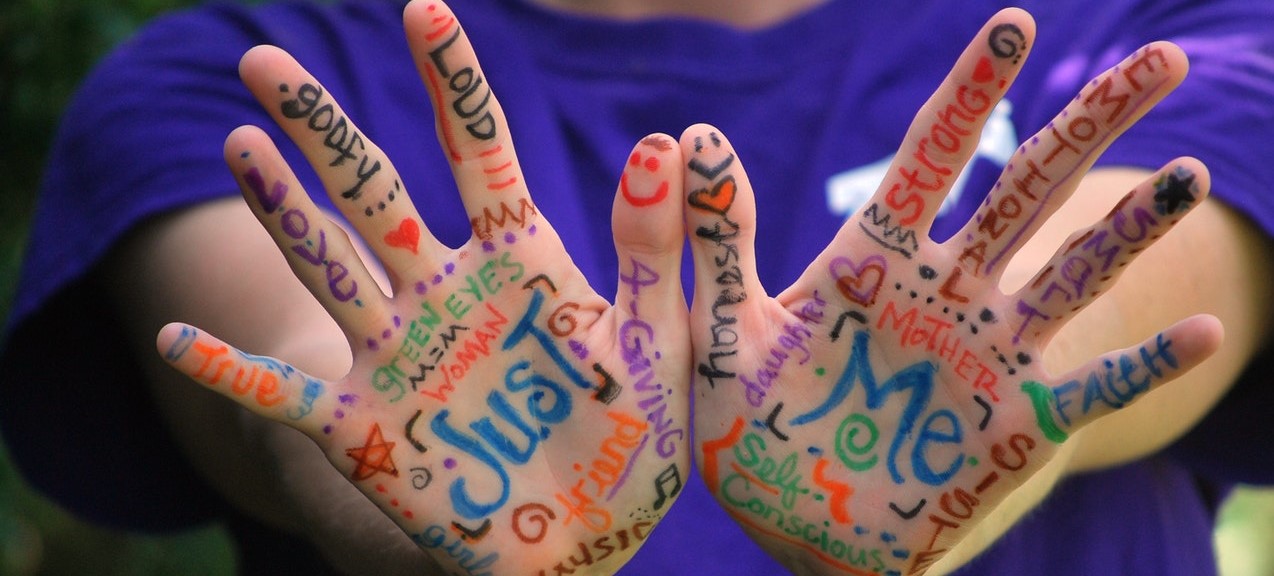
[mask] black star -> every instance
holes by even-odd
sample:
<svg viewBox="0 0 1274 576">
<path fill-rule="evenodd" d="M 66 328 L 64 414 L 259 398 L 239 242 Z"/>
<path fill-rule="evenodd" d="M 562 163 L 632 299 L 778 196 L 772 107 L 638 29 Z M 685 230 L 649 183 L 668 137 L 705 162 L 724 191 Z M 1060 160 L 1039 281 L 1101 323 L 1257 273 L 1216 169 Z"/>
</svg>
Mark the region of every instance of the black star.
<svg viewBox="0 0 1274 576">
<path fill-rule="evenodd" d="M 1164 215 L 1172 214 L 1178 211 L 1183 204 L 1187 206 L 1196 199 L 1192 192 L 1195 177 L 1192 173 L 1184 178 L 1179 178 L 1177 174 L 1167 174 L 1166 182 L 1160 181 L 1154 199 L 1158 206 L 1158 211 Z"/>
</svg>

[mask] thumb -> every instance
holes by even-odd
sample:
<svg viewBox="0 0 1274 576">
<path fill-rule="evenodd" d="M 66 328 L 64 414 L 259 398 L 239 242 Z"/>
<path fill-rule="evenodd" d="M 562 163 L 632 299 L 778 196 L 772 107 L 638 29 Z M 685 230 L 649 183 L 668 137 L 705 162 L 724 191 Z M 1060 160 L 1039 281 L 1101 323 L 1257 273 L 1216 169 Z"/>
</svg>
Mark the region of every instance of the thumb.
<svg viewBox="0 0 1274 576">
<path fill-rule="evenodd" d="M 685 159 L 686 227 L 689 233 L 695 272 L 695 287 L 690 316 L 697 358 L 695 372 L 711 388 L 735 378 L 739 362 L 738 352 L 743 335 L 764 327 L 746 325 L 760 318 L 760 304 L 766 296 L 757 276 L 755 254 L 756 207 L 752 188 L 732 146 L 716 128 L 702 123 L 686 129 L 680 141 Z"/>
<path fill-rule="evenodd" d="M 612 223 L 620 272 L 616 299 L 616 308 L 621 317 L 637 317 L 658 318 L 662 327 L 686 333 L 686 300 L 681 285 L 680 270 L 683 250 L 681 152 L 675 140 L 665 134 L 654 134 L 642 139 L 633 149 L 622 173 L 613 208 Z"/>
</svg>

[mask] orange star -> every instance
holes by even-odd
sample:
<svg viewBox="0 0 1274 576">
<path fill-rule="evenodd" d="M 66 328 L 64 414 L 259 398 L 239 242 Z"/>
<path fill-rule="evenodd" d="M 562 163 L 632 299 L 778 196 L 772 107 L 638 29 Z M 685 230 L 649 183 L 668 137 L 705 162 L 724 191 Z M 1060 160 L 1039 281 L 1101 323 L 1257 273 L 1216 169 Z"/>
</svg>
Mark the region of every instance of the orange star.
<svg viewBox="0 0 1274 576">
<path fill-rule="evenodd" d="M 378 423 L 373 425 L 364 446 L 357 448 L 346 449 L 346 454 L 357 462 L 357 467 L 351 475 L 352 480 L 366 480 L 380 471 L 397 477 L 398 473 L 391 456 L 391 451 L 396 443 L 384 441 L 382 433 Z"/>
</svg>

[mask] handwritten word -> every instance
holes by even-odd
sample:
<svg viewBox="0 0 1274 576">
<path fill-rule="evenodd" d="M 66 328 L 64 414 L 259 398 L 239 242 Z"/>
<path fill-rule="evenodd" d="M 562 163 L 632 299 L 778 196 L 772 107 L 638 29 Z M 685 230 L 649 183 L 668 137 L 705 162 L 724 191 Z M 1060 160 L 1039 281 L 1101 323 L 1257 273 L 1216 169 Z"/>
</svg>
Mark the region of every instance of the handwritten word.
<svg viewBox="0 0 1274 576">
<path fill-rule="evenodd" d="M 281 229 L 289 237 L 300 242 L 290 247 L 292 251 L 311 265 L 324 268 L 329 291 L 338 301 L 345 302 L 355 297 L 358 291 L 358 283 L 352 279 L 343 285 L 350 273 L 347 267 L 328 255 L 325 230 L 319 228 L 317 241 L 309 239 L 310 224 L 305 213 L 298 209 L 289 209 L 281 215 Z"/>
<path fill-rule="evenodd" d="M 723 483 L 722 490 L 736 477 L 744 480 L 745 487 L 754 483 L 761 486 L 763 490 L 779 495 L 782 506 L 787 510 L 792 510 L 799 495 L 807 494 L 811 489 L 802 486 L 802 476 L 796 473 L 797 461 L 797 453 L 790 453 L 779 463 L 766 454 L 766 444 L 764 438 L 754 433 L 747 433 L 742 437 L 741 444 L 734 447 L 733 453 L 740 468 Z"/>
<path fill-rule="evenodd" d="M 517 281 L 523 277 L 526 269 L 522 263 L 511 260 L 512 256 L 511 252 L 505 252 L 498 258 L 494 258 L 485 263 L 475 274 L 467 274 L 462 278 L 465 284 L 447 297 L 443 305 L 456 321 L 461 320 L 474 304 L 483 302 L 486 296 L 494 296 L 506 285 Z"/>
<path fill-rule="evenodd" d="M 1150 209 L 1121 202 L 1105 219 L 1106 227 L 1091 230 L 1070 244 L 1062 254 L 1065 258 L 1058 267 L 1051 266 L 1041 273 L 1032 286 L 1031 298 L 1024 298 L 1018 301 L 1015 311 L 1020 319 L 1013 341 L 1018 341 L 1034 320 L 1049 320 L 1058 314 L 1057 310 L 1078 310 L 1086 300 L 1098 293 L 1098 283 L 1108 281 L 1117 269 L 1125 266 L 1148 242 L 1158 237 L 1156 228 L 1161 223 L 1154 216 L 1171 217 L 1183 210 L 1193 199 L 1192 190 L 1194 175 L 1178 166 L 1176 171 L 1160 177 L 1156 184 L 1154 214 Z"/>
<path fill-rule="evenodd" d="M 1030 436 L 1019 433 L 1011 435 L 1006 446 L 997 442 L 990 450 L 991 460 L 999 470 L 991 470 L 984 474 L 972 488 L 957 487 L 942 494 L 938 501 L 938 512 L 929 514 L 928 519 L 934 526 L 934 533 L 926 549 L 916 554 L 908 572 L 909 576 L 922 573 L 949 551 L 947 547 L 935 548 L 943 531 L 949 529 L 955 530 L 963 527 L 963 522 L 972 518 L 981 501 L 978 497 L 991 489 L 1001 481 L 1001 472 L 1008 474 L 1016 473 L 1028 465 L 1027 453 L 1035 448 L 1036 442 Z"/>
<path fill-rule="evenodd" d="M 374 389 L 383 393 L 397 389 L 397 395 L 388 400 L 395 403 L 406 394 L 406 384 L 402 381 L 407 378 L 415 391 L 419 382 L 425 378 L 426 365 L 432 369 L 459 338 L 458 332 L 471 330 L 466 326 L 453 324 L 441 329 L 442 315 L 428 302 L 421 302 L 421 315 L 409 322 L 405 336 L 396 354 L 388 365 L 379 367 L 373 372 L 371 383 Z M 401 360 L 416 363 L 420 373 L 411 377 L 398 365 Z M 436 335 L 439 341 L 426 352 L 430 362 L 420 362 L 421 351 L 433 340 Z"/>
<path fill-rule="evenodd" d="M 1165 369 L 1176 369 L 1179 363 L 1171 350 L 1172 342 L 1159 333 L 1152 345 L 1139 347 L 1135 353 L 1122 353 L 1114 360 L 1104 359 L 1100 368 L 1079 379 L 1073 379 L 1051 388 L 1032 381 L 1023 384 L 1022 389 L 1031 398 L 1039 426 L 1049 440 L 1059 443 L 1065 441 L 1067 434 L 1061 429 L 1072 425 L 1071 416 L 1068 412 L 1075 402 L 1074 395 L 1082 393 L 1079 408 L 1080 416 L 1088 416 L 1097 404 L 1103 411 L 1121 408 L 1151 388 L 1153 381 L 1165 379 Z"/>
<path fill-rule="evenodd" d="M 899 213 L 898 225 L 903 227 L 912 225 L 918 221 L 928 202 L 927 196 L 937 196 L 947 185 L 947 179 L 953 175 L 952 168 L 935 161 L 929 157 L 929 145 L 934 146 L 942 158 L 958 157 L 963 147 L 977 140 L 974 130 L 978 117 L 992 108 L 993 100 L 983 89 L 961 84 L 956 88 L 955 103 L 949 103 L 934 115 L 935 121 L 929 125 L 927 135 L 919 139 L 911 158 L 919 164 L 911 166 L 900 165 L 893 177 L 901 177 L 902 181 L 893 181 L 885 195 L 885 204 Z"/>
<path fill-rule="evenodd" d="M 647 423 L 618 411 L 607 411 L 606 416 L 615 422 L 612 434 L 603 440 L 599 451 L 602 456 L 591 461 L 585 474 L 587 478 L 580 478 L 567 494 L 559 493 L 554 496 L 567 510 L 563 519 L 563 525 L 570 525 L 576 517 L 587 527 L 595 532 L 603 532 L 610 529 L 612 521 L 611 514 L 604 508 L 597 506 L 595 499 L 608 499 L 625 479 L 633 460 L 646 440 Z M 574 464 L 575 471 L 584 472 L 584 467 L 578 463 Z M 585 493 L 586 482 L 591 489 L 589 493 Z"/>
<path fill-rule="evenodd" d="M 469 330 L 468 326 L 464 326 L 453 324 L 443 331 L 436 331 L 442 320 L 442 315 L 428 302 L 420 302 L 420 316 L 409 322 L 405 337 L 396 354 L 387 366 L 378 367 L 372 374 L 372 388 L 384 392 L 396 389 L 398 394 L 389 401 L 400 401 L 406 393 L 406 386 L 403 381 L 409 375 L 399 367 L 399 361 L 417 362 L 419 367 L 425 365 L 420 362 L 420 352 L 437 334 L 439 342 L 426 352 L 433 362 L 429 366 L 442 360 L 442 356 L 460 336 L 456 334 L 463 330 Z M 419 381 L 424 379 L 424 368 L 420 368 L 420 376 L 411 381 L 413 391 Z"/>
<path fill-rule="evenodd" d="M 739 418 L 725 438 L 703 442 L 705 471 L 704 476 L 710 487 L 728 506 L 727 510 L 743 524 L 807 550 L 822 560 L 852 574 L 869 574 L 863 568 L 870 566 L 877 572 L 884 567 L 879 551 L 862 549 L 831 537 L 826 522 L 810 522 L 794 512 L 796 499 L 810 493 L 811 489 L 803 485 L 801 476 L 797 472 L 797 453 L 790 453 L 780 462 L 768 455 L 763 437 L 753 433 L 743 434 L 743 420 Z M 846 504 L 854 489 L 826 474 L 827 461 L 820 458 L 814 469 L 814 484 L 829 490 L 828 507 L 833 519 L 842 524 L 851 522 Z M 719 451 L 732 445 L 735 461 L 729 465 L 733 472 L 720 481 Z M 778 497 L 778 506 L 766 501 Z"/>
<path fill-rule="evenodd" d="M 531 418 L 523 418 L 500 390 L 492 390 L 487 397 L 487 405 L 491 412 L 519 433 L 523 440 L 521 447 L 495 424 L 489 415 L 470 422 L 469 428 L 478 434 L 477 438 L 463 434 L 449 423 L 450 410 L 445 409 L 436 414 L 431 423 L 431 429 L 441 441 L 469 455 L 490 469 L 499 480 L 499 495 L 488 502 L 480 503 L 469 494 L 465 477 L 460 477 L 452 482 L 449 493 L 456 512 L 465 518 L 476 519 L 485 517 L 502 507 L 509 495 L 510 478 L 499 457 L 513 465 L 523 465 L 530 461 L 541 440 L 549 436 L 549 425 L 563 422 L 572 410 L 572 398 L 559 383 L 531 371 L 531 363 L 522 360 L 510 368 L 505 379 L 505 388 L 514 393 L 535 389 L 526 399 L 526 410 Z M 523 372 L 531 372 L 528 376 L 522 377 Z"/>
<path fill-rule="evenodd" d="M 998 375 L 979 360 L 978 356 L 969 350 L 958 334 L 953 331 L 954 324 L 939 317 L 921 313 L 919 307 L 913 307 L 900 314 L 893 301 L 887 303 L 876 324 L 877 329 L 889 329 L 899 333 L 899 347 L 906 349 L 920 347 L 929 352 L 934 352 L 951 366 L 957 377 L 971 384 L 973 388 L 986 390 L 993 401 L 998 402 L 999 398 L 995 391 Z"/>
<path fill-rule="evenodd" d="M 643 395 L 636 404 L 645 414 L 645 419 L 654 425 L 654 432 L 658 437 L 656 444 L 656 451 L 662 458 L 669 458 L 675 455 L 679 441 L 686 436 L 685 429 L 679 426 L 674 428 L 675 422 L 672 416 L 667 415 L 668 405 L 664 384 L 655 382 L 656 374 L 651 359 L 646 355 L 645 348 L 654 344 L 654 328 L 644 321 L 636 318 L 630 318 L 622 324 L 619 331 L 620 353 L 626 364 L 629 376 L 636 378 L 632 388 L 638 393 Z"/>
<path fill-rule="evenodd" d="M 517 201 L 516 210 L 503 201 L 498 202 L 498 213 L 493 213 L 492 207 L 483 207 L 481 215 L 472 217 L 470 223 L 474 235 L 483 240 L 492 240 L 492 229 L 504 229 L 507 224 L 513 224 L 520 228 L 524 228 L 533 221 L 538 212 L 529 198 L 523 197 Z"/>
<path fill-rule="evenodd" d="M 478 558 L 476 553 L 466 545 L 462 537 L 458 537 L 448 543 L 449 533 L 445 527 L 437 525 L 430 525 L 422 532 L 418 534 L 411 534 L 412 540 L 418 545 L 427 550 L 442 549 L 468 576 L 490 576 L 494 573 L 488 569 L 500 559 L 498 553 L 492 552 Z"/>
<path fill-rule="evenodd" d="M 822 298 L 816 289 L 809 299 L 801 303 L 800 308 L 794 313 L 803 323 L 811 325 L 816 325 L 820 324 L 825 313 L 824 308 L 826 307 L 827 301 Z"/>
<path fill-rule="evenodd" d="M 508 323 L 508 319 L 497 310 L 489 301 L 486 306 L 492 318 L 473 330 L 470 337 L 465 339 L 462 344 L 457 345 L 454 362 L 447 364 L 438 364 L 438 370 L 443 376 L 443 381 L 436 390 L 424 389 L 418 390 L 422 395 L 446 402 L 448 393 L 455 390 L 455 384 L 464 378 L 478 360 L 489 357 L 490 353 L 490 343 L 501 335 L 501 328 Z M 417 383 L 413 380 L 413 390 Z"/>
<path fill-rule="evenodd" d="M 437 387 L 420 393 L 446 402 L 446 393 L 454 389 L 454 380 L 459 380 L 479 354 L 487 355 L 487 341 L 500 333 L 498 327 L 507 322 L 498 310 L 488 304 L 485 308 L 494 319 L 486 321 L 484 333 L 464 342 L 457 356 L 457 362 L 449 366 L 442 366 L 443 357 L 455 346 L 460 346 L 461 333 L 471 331 L 471 327 L 454 323 L 442 326 L 443 315 L 428 302 L 422 302 L 420 316 L 408 323 L 406 334 L 395 355 L 388 364 L 377 368 L 372 375 L 372 387 L 381 392 L 398 392 L 389 402 L 398 402 L 406 393 L 407 382 L 415 391 L 427 379 L 430 372 L 443 372 L 446 380 Z M 489 260 L 474 273 L 463 276 L 463 285 L 444 300 L 443 309 L 451 319 L 458 321 L 466 317 L 475 305 L 483 303 L 485 299 L 500 292 L 503 287 L 520 279 L 525 273 L 524 264 L 511 260 L 511 253 L 505 252 L 497 258 Z M 410 375 L 400 364 L 416 364 Z"/>
<path fill-rule="evenodd" d="M 850 573 L 865 576 L 879 573 L 885 569 L 882 550 L 862 548 L 833 537 L 821 521 L 811 521 L 793 512 L 779 508 L 767 503 L 752 492 L 753 486 L 761 486 L 738 473 L 727 476 L 719 488 L 719 493 L 733 516 L 752 528 L 801 547 L 809 551 L 825 562 L 832 564 Z M 762 523 L 755 522 L 742 513 L 744 512 Z M 841 560 L 850 563 L 842 565 Z"/>
<path fill-rule="evenodd" d="M 719 272 L 715 281 L 720 288 L 711 306 L 713 321 L 711 326 L 712 344 L 706 362 L 700 362 L 696 372 L 707 379 L 710 387 L 715 388 L 717 379 L 731 379 L 737 377 L 734 372 L 717 364 L 737 354 L 738 333 L 733 326 L 739 321 L 731 309 L 746 299 L 736 240 L 740 227 L 727 216 L 735 198 L 737 186 L 733 175 L 726 173 L 736 159 L 734 153 L 722 148 L 725 142 L 713 131 L 708 138 L 713 148 L 706 153 L 702 136 L 694 139 L 694 152 L 705 158 L 710 155 L 717 155 L 717 159 L 708 165 L 699 155 L 687 162 L 687 168 L 708 180 L 710 186 L 692 191 L 687 196 L 687 204 L 694 209 L 720 217 L 711 227 L 702 225 L 696 228 L 695 237 L 711 242 L 719 252 L 712 258 Z"/>
<path fill-rule="evenodd" d="M 486 86 L 484 78 L 470 66 L 465 66 L 455 70 L 447 63 L 447 53 L 461 34 L 461 30 L 457 26 L 453 33 L 429 53 L 430 60 L 443 79 L 448 81 L 448 86 L 456 97 L 451 106 L 455 113 L 466 122 L 465 127 L 467 132 L 475 138 L 483 140 L 490 140 L 496 137 L 497 124 L 487 105 L 492 95 L 490 88 Z"/>
<path fill-rule="evenodd" d="M 440 441 L 470 456 L 495 475 L 496 482 L 480 482 L 480 486 L 498 485 L 497 495 L 478 502 L 471 493 L 465 475 L 453 480 L 448 490 L 454 511 L 466 519 L 481 519 L 502 508 L 509 498 L 510 478 L 504 464 L 523 465 L 530 461 L 541 440 L 550 436 L 550 426 L 564 421 L 571 414 L 573 402 L 565 386 L 537 371 L 529 360 L 515 362 L 506 372 L 505 389 L 511 393 L 530 391 L 525 400 L 526 416 L 520 415 L 503 391 L 493 390 L 488 394 L 486 403 L 491 413 L 520 434 L 522 445 L 518 444 L 496 425 L 490 416 L 483 416 L 470 421 L 468 426 L 478 437 L 466 435 L 450 423 L 451 411 L 444 408 L 433 417 L 429 427 Z M 501 349 L 508 351 L 526 341 L 535 342 L 571 384 L 585 391 L 596 387 L 572 365 L 550 334 L 540 329 L 536 320 L 543 305 L 544 297 L 542 292 L 535 290 L 526 311 L 506 337 Z"/>
<path fill-rule="evenodd" d="M 229 348 L 223 345 L 213 346 L 196 340 L 190 347 L 204 357 L 204 361 L 192 377 L 212 387 L 223 385 L 228 376 L 231 393 L 240 396 L 246 396 L 255 390 L 254 398 L 259 406 L 268 407 L 277 405 L 287 398 L 280 392 L 278 376 L 267 368 L 258 366 L 254 363 L 245 362 L 246 358 L 236 359 L 229 354 Z"/>
<path fill-rule="evenodd" d="M 551 572 L 542 569 L 538 572 L 538 576 L 546 576 L 550 574 L 574 574 L 575 570 L 589 567 L 606 559 L 616 552 L 623 552 L 628 550 L 634 543 L 639 544 L 645 540 L 653 526 L 653 522 L 644 521 L 636 523 L 632 526 L 597 538 L 590 543 L 582 542 L 577 543 L 579 555 L 572 554 L 566 559 L 555 564 Z"/>
<path fill-rule="evenodd" d="M 811 358 L 812 354 L 805 342 L 813 336 L 812 332 L 802 324 L 790 323 L 784 326 L 784 333 L 777 338 L 777 343 L 769 351 L 769 355 L 764 361 L 762 367 L 757 369 L 752 378 L 742 374 L 738 376 L 740 383 L 744 385 L 748 402 L 755 407 L 760 407 L 773 383 L 777 380 L 780 371 L 793 355 L 797 355 L 797 363 L 803 365 Z"/>
<path fill-rule="evenodd" d="M 254 355 L 237 351 L 240 360 L 260 367 L 274 379 L 275 383 L 265 383 L 266 377 L 262 376 L 264 385 L 257 387 L 259 404 L 263 393 L 268 396 L 277 390 L 277 378 L 290 379 L 295 376 L 303 378 L 305 383 L 299 405 L 290 407 L 285 413 L 291 420 L 300 420 L 314 411 L 314 402 L 324 393 L 324 384 L 320 381 L 297 372 L 294 367 L 270 357 Z M 198 331 L 189 327 L 182 327 L 180 335 L 165 353 L 167 359 L 174 362 L 183 357 L 192 347 L 199 346 L 199 350 L 205 354 L 205 363 L 201 368 L 201 373 L 208 369 L 212 356 L 217 356 L 224 353 L 223 347 L 214 347 L 198 342 Z M 254 374 L 249 374 L 248 382 L 239 386 L 243 396 L 252 389 L 249 385 L 255 378 Z M 221 377 L 213 374 L 213 381 L 205 381 L 213 386 Z M 235 366 L 221 365 L 218 369 L 218 373 Z M 236 382 L 242 377 L 242 368 L 238 367 Z M 222 365 L 227 360 L 223 358 Z M 266 401 L 272 402 L 273 398 Z"/>
<path fill-rule="evenodd" d="M 964 461 L 963 453 L 953 456 L 945 468 L 935 472 L 929 461 L 928 452 L 932 445 L 961 444 L 963 440 L 962 426 L 955 413 L 947 409 L 934 410 L 921 422 L 919 432 L 913 435 L 917 422 L 928 407 L 934 388 L 933 376 L 937 367 L 931 362 L 923 361 L 910 365 L 879 384 L 870 362 L 869 350 L 870 332 L 860 330 L 855 332 L 851 351 L 844 371 L 834 385 L 826 402 L 811 410 L 792 419 L 791 425 L 799 426 L 820 420 L 846 399 L 856 382 L 861 383 L 865 396 L 864 406 L 871 410 L 880 410 L 894 394 L 909 393 L 885 460 L 892 480 L 899 485 L 906 481 L 898 467 L 897 458 L 905 443 L 913 440 L 910 458 L 911 469 L 916 479 L 928 485 L 937 486 L 944 484 L 959 471 Z"/>
<path fill-rule="evenodd" d="M 328 165 L 332 167 L 341 166 L 348 160 L 357 162 L 354 172 L 356 181 L 352 186 L 340 193 L 341 198 L 358 201 L 362 193 L 362 188 L 381 168 L 380 160 L 373 160 L 366 154 L 367 150 L 362 137 L 350 124 L 343 115 L 337 115 L 333 102 L 322 103 L 324 92 L 321 87 L 304 82 L 298 89 L 295 98 L 282 102 L 280 112 L 287 118 L 297 120 L 304 119 L 308 128 L 313 131 L 324 133 L 323 145 L 336 154 Z M 280 92 L 289 93 L 288 85 L 280 85 Z"/>
<path fill-rule="evenodd" d="M 1117 126 L 1139 109 L 1141 104 L 1162 82 L 1149 87 L 1135 78 L 1140 70 L 1154 72 L 1156 65 L 1166 67 L 1167 61 L 1161 49 L 1149 49 L 1136 55 L 1103 78 L 1090 93 L 1082 98 L 1087 113 L 1076 112 L 1066 115 L 1065 120 L 1050 124 L 1052 147 L 1040 164 L 1029 158 L 1017 169 L 998 200 L 984 207 L 977 215 L 979 239 L 962 252 L 958 260 L 972 272 L 987 273 L 1009 254 L 1032 222 L 1039 217 L 1042 208 L 1057 189 L 1055 182 L 1060 182 L 1075 169 L 1078 162 L 1094 153 L 1099 143 L 1111 134 L 1101 126 Z M 1049 167 L 1060 157 L 1067 161 L 1061 164 L 1064 174 L 1045 174 L 1044 169 Z M 997 241 L 1011 231 L 1008 242 L 1000 242 L 998 252 L 988 255 L 989 243 Z M 1124 78 L 1127 85 L 1123 92 L 1116 93 L 1114 78 L 1117 73 Z"/>
</svg>

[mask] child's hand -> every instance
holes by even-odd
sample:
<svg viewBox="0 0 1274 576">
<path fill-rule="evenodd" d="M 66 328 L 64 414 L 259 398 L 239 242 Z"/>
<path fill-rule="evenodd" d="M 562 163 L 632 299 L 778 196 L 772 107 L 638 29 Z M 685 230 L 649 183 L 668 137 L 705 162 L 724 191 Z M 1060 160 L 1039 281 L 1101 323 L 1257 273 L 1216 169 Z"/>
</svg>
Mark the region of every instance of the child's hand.
<svg viewBox="0 0 1274 576">
<path fill-rule="evenodd" d="M 681 148 L 669 136 L 653 135 L 636 144 L 620 182 L 613 217 L 619 261 L 619 292 L 613 306 L 589 287 L 527 191 L 503 114 L 454 15 L 440 2 L 415 2 L 404 13 L 409 41 L 436 108 L 438 137 L 452 166 L 474 234 L 465 245 L 453 250 L 431 236 L 388 158 L 358 129 L 327 92 L 289 56 L 276 48 L 258 47 L 243 57 L 243 80 L 313 164 L 338 209 L 388 273 L 393 296 L 386 297 L 342 228 L 316 207 L 265 134 L 252 126 L 238 129 L 226 141 L 226 158 L 248 202 L 299 277 L 343 329 L 353 352 L 353 368 L 342 380 L 326 381 L 306 376 L 282 361 L 246 354 L 188 325 L 170 324 L 159 335 L 158 348 L 168 361 L 195 380 L 267 417 L 293 426 L 312 437 L 336 466 L 440 564 L 456 573 L 552 573 L 557 565 L 589 573 L 612 573 L 634 554 L 674 501 L 688 472 L 688 319 L 679 277 L 682 242 Z"/>
<path fill-rule="evenodd" d="M 946 244 L 930 242 L 927 230 L 946 194 L 974 150 L 982 125 L 1017 73 L 1035 35 L 1029 15 L 1010 9 L 991 18 L 917 117 L 879 190 L 793 285 L 774 299 L 765 294 L 756 274 L 753 245 L 757 208 L 745 173 L 729 142 L 710 126 L 693 127 L 684 136 L 688 225 L 697 273 L 691 318 L 696 370 L 696 440 L 703 476 L 720 503 L 760 544 L 799 574 L 922 574 L 1051 456 L 1073 430 L 1128 404 L 1206 358 L 1219 345 L 1220 327 L 1210 316 L 1187 319 L 1132 349 L 1112 352 L 1069 374 L 1051 375 L 1043 369 L 1040 352 L 1063 322 L 1109 287 L 1123 267 L 1203 199 L 1209 184 L 1206 168 L 1192 158 L 1173 161 L 1134 191 L 1104 220 L 1073 236 L 1024 288 L 1011 295 L 998 290 L 999 277 L 1016 249 L 1066 200 L 1103 148 L 1181 81 L 1186 69 L 1185 55 L 1168 43 L 1149 44 L 1094 81 L 1052 122 L 1019 149 L 973 219 Z"/>
</svg>

